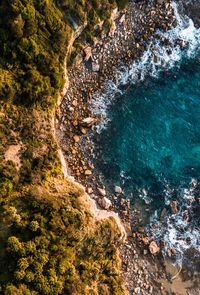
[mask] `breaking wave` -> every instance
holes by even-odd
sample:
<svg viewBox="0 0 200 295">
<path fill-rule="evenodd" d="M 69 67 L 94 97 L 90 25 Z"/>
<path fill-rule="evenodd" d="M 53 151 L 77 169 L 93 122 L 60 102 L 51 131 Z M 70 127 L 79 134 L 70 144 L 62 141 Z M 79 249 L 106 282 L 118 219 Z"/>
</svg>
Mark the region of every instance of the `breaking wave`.
<svg viewBox="0 0 200 295">
<path fill-rule="evenodd" d="M 147 49 L 141 58 L 133 62 L 131 66 L 123 65 L 117 73 L 118 80 L 114 82 L 110 80 L 105 83 L 103 93 L 97 93 L 94 95 L 91 107 L 93 113 L 102 118 L 102 121 L 97 128 L 97 133 L 106 127 L 109 118 L 107 114 L 108 109 L 116 95 L 123 95 L 125 86 L 142 82 L 148 77 L 158 78 L 161 72 L 170 70 L 174 68 L 179 68 L 183 60 L 187 60 L 192 59 L 198 56 L 200 52 L 200 29 L 196 28 L 192 20 L 186 16 L 179 13 L 178 5 L 174 1 L 173 5 L 177 26 L 166 32 L 157 31 L 151 39 Z M 197 181 L 193 179 L 189 188 L 177 188 L 177 203 L 178 211 L 172 214 L 170 213 L 170 202 L 173 188 L 167 185 L 164 192 L 165 198 L 165 204 L 168 209 L 163 215 L 161 221 L 160 216 L 161 212 L 156 210 L 150 221 L 148 229 L 153 239 L 158 240 L 162 237 L 166 241 L 166 245 L 165 249 L 170 249 L 175 248 L 177 252 L 177 257 L 178 261 L 182 261 L 182 257 L 185 251 L 192 247 L 200 252 L 200 246 L 199 217 L 193 220 L 193 216 L 198 213 L 198 207 L 197 192 L 200 193 L 200 186 Z M 148 198 L 147 192 L 143 190 L 143 198 Z"/>
<path fill-rule="evenodd" d="M 106 125 L 109 120 L 107 113 L 108 107 L 112 104 L 113 100 L 117 94 L 123 95 L 123 90 L 121 90 L 124 86 L 144 81 L 148 76 L 157 78 L 162 71 L 170 70 L 175 67 L 179 67 L 183 59 L 191 59 L 198 55 L 200 48 L 200 29 L 195 28 L 193 21 L 185 15 L 179 14 L 177 3 L 173 2 L 174 13 L 177 25 L 173 28 L 166 32 L 158 30 L 151 39 L 147 49 L 144 53 L 142 57 L 137 60 L 130 66 L 123 65 L 117 73 L 117 81 L 114 82 L 110 80 L 106 81 L 103 93 L 96 93 L 93 98 L 91 108 L 93 113 L 102 118 L 101 122 L 97 129 L 98 129 L 99 133 L 101 129 L 106 127 Z"/>
</svg>

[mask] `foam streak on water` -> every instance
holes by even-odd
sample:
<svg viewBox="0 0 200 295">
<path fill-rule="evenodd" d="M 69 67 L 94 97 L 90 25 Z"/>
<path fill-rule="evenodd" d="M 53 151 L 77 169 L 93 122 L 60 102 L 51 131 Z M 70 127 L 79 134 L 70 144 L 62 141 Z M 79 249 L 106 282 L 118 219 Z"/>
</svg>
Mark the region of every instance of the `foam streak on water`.
<svg viewBox="0 0 200 295">
<path fill-rule="evenodd" d="M 178 199 L 180 203 L 178 202 L 179 209 L 177 213 L 173 214 L 167 214 L 161 219 L 157 209 L 151 219 L 149 230 L 155 240 L 160 240 L 161 236 L 165 240 L 166 244 L 166 248 L 170 249 L 174 248 L 177 252 L 177 261 L 181 263 L 185 251 L 191 248 L 195 249 L 200 252 L 200 239 L 198 223 L 198 216 L 196 220 L 194 218 L 196 201 L 195 196 L 195 191 L 199 185 L 195 179 L 192 179 L 190 186 L 186 189 L 180 189 Z M 166 188 L 165 195 L 165 204 L 169 206 L 169 201 L 171 194 L 170 188 Z M 153 225 L 156 224 L 156 227 Z"/>
<path fill-rule="evenodd" d="M 102 117 L 102 121 L 98 128 L 99 132 L 103 128 L 105 128 L 108 121 L 107 112 L 108 106 L 112 104 L 112 101 L 117 94 L 123 95 L 121 87 L 130 83 L 134 84 L 142 81 L 149 76 L 157 78 L 161 71 L 171 69 L 174 67 L 179 67 L 182 59 L 185 58 L 189 59 L 194 57 L 198 54 L 200 42 L 200 29 L 195 28 L 193 21 L 186 16 L 182 16 L 179 14 L 177 5 L 174 1 L 173 6 L 177 23 L 176 27 L 166 32 L 157 31 L 150 41 L 147 49 L 139 60 L 133 62 L 132 67 L 124 65 L 117 73 L 118 77 L 117 82 L 107 81 L 104 86 L 104 92 L 100 94 L 96 93 L 93 98 L 91 106 L 93 113 Z"/>
</svg>

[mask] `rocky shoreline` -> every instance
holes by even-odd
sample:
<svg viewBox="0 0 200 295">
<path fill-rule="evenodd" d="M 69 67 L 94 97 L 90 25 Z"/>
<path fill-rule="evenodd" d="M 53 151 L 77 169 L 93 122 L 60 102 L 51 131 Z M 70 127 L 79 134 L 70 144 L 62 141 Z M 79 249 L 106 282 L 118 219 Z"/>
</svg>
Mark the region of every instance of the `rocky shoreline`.
<svg viewBox="0 0 200 295">
<path fill-rule="evenodd" d="M 94 45 L 87 45 L 75 59 L 73 64 L 68 71 L 68 77 L 69 83 L 67 91 L 60 104 L 55 124 L 57 137 L 68 166 L 66 168 L 68 172 L 75 180 L 84 185 L 88 194 L 95 200 L 96 200 L 101 209 L 117 211 L 126 229 L 127 235 L 127 240 L 121 250 L 123 276 L 126 282 L 126 287 L 130 294 L 167 294 L 167 289 L 163 282 L 169 282 L 170 286 L 172 285 L 170 279 L 174 276 L 173 272 L 170 277 L 166 270 L 160 249 L 160 245 L 150 241 L 144 230 L 140 225 L 141 217 L 141 211 L 131 208 L 130 201 L 126 199 L 121 188 L 117 186 L 113 186 L 113 193 L 106 192 L 100 177 L 96 172 L 92 158 L 94 148 L 94 144 L 91 140 L 91 135 L 95 130 L 96 124 L 102 120 L 101 115 L 97 116 L 92 113 L 92 105 L 94 96 L 101 96 L 104 90 L 107 80 L 116 82 L 118 78 L 118 70 L 125 64 L 129 66 L 142 55 L 148 45 L 148 41 L 157 29 L 166 31 L 176 24 L 171 1 L 155 0 L 147 3 L 144 1 L 131 1 L 126 9 L 121 12 L 114 10 L 111 16 L 111 25 L 109 33 L 99 40 L 94 40 Z M 137 231 L 132 231 L 133 224 L 137 229 Z M 177 294 L 175 289 L 171 294 Z"/>
</svg>

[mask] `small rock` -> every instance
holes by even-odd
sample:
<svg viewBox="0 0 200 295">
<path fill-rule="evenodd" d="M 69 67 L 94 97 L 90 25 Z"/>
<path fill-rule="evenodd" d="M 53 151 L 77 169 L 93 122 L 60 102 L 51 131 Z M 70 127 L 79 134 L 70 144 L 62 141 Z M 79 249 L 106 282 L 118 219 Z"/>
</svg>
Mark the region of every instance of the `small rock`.
<svg viewBox="0 0 200 295">
<path fill-rule="evenodd" d="M 75 108 L 78 104 L 77 100 L 73 100 L 72 104 Z"/>
<path fill-rule="evenodd" d="M 85 57 L 85 61 L 88 61 L 92 55 L 92 48 L 90 47 L 88 47 L 84 49 Z"/>
<path fill-rule="evenodd" d="M 87 129 L 83 127 L 81 127 L 81 131 L 83 135 L 84 133 L 84 136 L 87 132 Z"/>
<path fill-rule="evenodd" d="M 103 196 L 106 196 L 106 192 L 105 189 L 99 188 L 97 188 L 98 192 Z"/>
<path fill-rule="evenodd" d="M 171 257 L 172 253 L 171 254 L 171 249 L 168 248 L 166 252 L 168 257 Z"/>
<path fill-rule="evenodd" d="M 120 23 L 124 23 L 125 19 L 125 14 L 123 14 L 120 19 L 119 21 Z"/>
<path fill-rule="evenodd" d="M 160 249 L 155 241 L 152 241 L 149 246 L 149 250 L 152 255 L 153 253 L 153 255 L 158 253 L 160 250 Z"/>
<path fill-rule="evenodd" d="M 122 194 L 122 188 L 118 186 L 114 186 L 116 187 L 114 189 L 115 193 Z"/>
<path fill-rule="evenodd" d="M 153 292 L 153 286 L 150 286 L 149 289 L 149 294 L 152 294 Z"/>
<path fill-rule="evenodd" d="M 111 20 L 115 21 L 113 20 L 116 20 L 119 14 L 118 12 L 118 8 L 115 8 L 111 13 L 111 18 L 110 16 Z"/>
<path fill-rule="evenodd" d="M 148 254 L 146 253 L 148 253 L 146 249 L 144 249 L 143 254 L 146 255 Z"/>
<path fill-rule="evenodd" d="M 160 245 L 162 249 L 164 249 L 166 245 L 166 241 L 165 240 L 161 240 Z"/>
<path fill-rule="evenodd" d="M 106 210 L 108 210 L 112 205 L 111 201 L 109 199 L 105 197 L 103 197 L 103 198 L 99 200 L 99 203 L 102 208 Z"/>
<path fill-rule="evenodd" d="M 100 65 L 96 63 L 92 62 L 92 71 L 97 72 L 100 70 Z"/>
<path fill-rule="evenodd" d="M 162 4 L 166 1 L 164 0 L 157 0 L 158 5 L 159 4 Z"/>
<path fill-rule="evenodd" d="M 177 205 L 177 201 L 173 200 L 170 202 L 170 206 L 173 214 L 176 214 L 178 211 Z"/>
<path fill-rule="evenodd" d="M 140 233 L 144 233 L 145 231 L 144 227 L 139 226 L 138 229 L 139 234 Z"/>
<path fill-rule="evenodd" d="M 86 171 L 85 169 L 85 175 L 91 175 L 92 173 L 92 171 L 87 169 Z"/>
<path fill-rule="evenodd" d="M 161 212 L 160 216 L 160 220 L 163 221 L 167 214 L 167 210 L 165 207 Z"/>
<path fill-rule="evenodd" d="M 134 291 L 136 294 L 140 294 L 140 287 L 136 287 L 134 290 Z"/>
<path fill-rule="evenodd" d="M 151 242 L 150 241 L 149 237 L 144 237 L 141 239 L 144 244 L 147 245 Z"/>
<path fill-rule="evenodd" d="M 73 137 L 73 138 L 76 143 L 79 143 L 80 141 L 80 136 L 76 135 Z"/>
<path fill-rule="evenodd" d="M 89 187 L 88 189 L 87 187 L 87 192 L 88 194 L 92 194 L 93 193 L 93 189 Z"/>
<path fill-rule="evenodd" d="M 86 127 L 90 127 L 96 123 L 97 121 L 97 119 L 92 117 L 86 117 L 88 118 L 84 118 L 80 123 L 82 125 Z"/>
<path fill-rule="evenodd" d="M 172 248 L 171 251 L 173 255 L 176 255 L 177 252 L 175 248 Z"/>
</svg>

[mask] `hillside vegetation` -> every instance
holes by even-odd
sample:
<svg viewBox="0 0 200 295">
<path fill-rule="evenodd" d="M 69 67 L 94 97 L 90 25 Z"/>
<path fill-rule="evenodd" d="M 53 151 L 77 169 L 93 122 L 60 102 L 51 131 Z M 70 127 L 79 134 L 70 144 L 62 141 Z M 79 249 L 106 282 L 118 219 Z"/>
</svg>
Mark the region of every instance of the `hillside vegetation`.
<svg viewBox="0 0 200 295">
<path fill-rule="evenodd" d="M 0 5 L 0 158 L 0 265 L 0 294 L 125 294 L 119 271 L 120 266 L 117 248 L 120 244 L 120 234 L 115 222 L 111 219 L 100 223 L 95 221 L 84 204 L 83 191 L 76 185 L 64 179 L 61 170 L 61 166 L 58 156 L 58 147 L 53 131 L 53 119 L 56 101 L 64 83 L 63 71 L 64 63 L 69 42 L 77 27 L 83 26 L 82 38 L 83 42 L 92 42 L 93 36 L 98 33 L 93 30 L 94 25 L 100 20 L 105 20 L 105 26 L 109 25 L 109 18 L 111 11 L 118 4 L 121 9 L 126 2 L 110 0 L 76 0 L 1 0 Z M 68 55 L 68 61 L 72 61 L 72 57 Z"/>
</svg>

